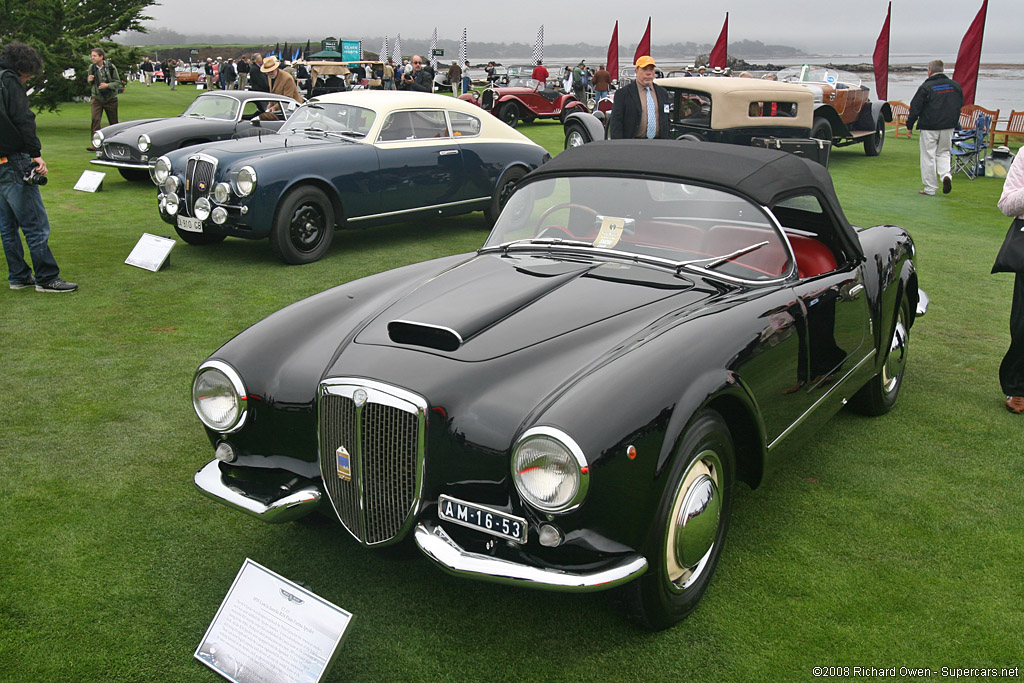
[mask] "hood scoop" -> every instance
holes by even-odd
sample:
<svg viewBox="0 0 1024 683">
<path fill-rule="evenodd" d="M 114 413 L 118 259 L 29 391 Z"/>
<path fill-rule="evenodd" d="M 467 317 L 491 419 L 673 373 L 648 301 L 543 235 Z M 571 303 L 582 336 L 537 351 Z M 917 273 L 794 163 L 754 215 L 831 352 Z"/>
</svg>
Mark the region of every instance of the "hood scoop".
<svg viewBox="0 0 1024 683">
<path fill-rule="evenodd" d="M 459 333 L 450 328 L 404 320 L 396 320 L 388 323 L 387 327 L 390 340 L 396 343 L 412 345 L 435 349 L 449 352 L 457 350 L 463 344 L 463 339 Z"/>
<path fill-rule="evenodd" d="M 545 268 L 543 263 L 526 260 L 510 262 L 489 257 L 474 260 L 428 283 L 405 301 L 405 305 L 390 312 L 395 316 L 387 324 L 388 337 L 392 342 L 452 352 L 485 330 L 531 305 L 592 268 L 591 264 L 569 263 Z"/>
</svg>

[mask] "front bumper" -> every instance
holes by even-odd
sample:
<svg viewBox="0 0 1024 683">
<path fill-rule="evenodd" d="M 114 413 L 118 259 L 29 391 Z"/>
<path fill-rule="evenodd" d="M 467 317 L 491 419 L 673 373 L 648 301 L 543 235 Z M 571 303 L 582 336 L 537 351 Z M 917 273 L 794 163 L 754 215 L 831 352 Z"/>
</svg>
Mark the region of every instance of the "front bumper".
<svg viewBox="0 0 1024 683">
<path fill-rule="evenodd" d="M 915 317 L 921 317 L 926 315 L 930 303 L 930 299 L 923 289 L 918 290 L 919 297 L 915 313 Z"/>
<path fill-rule="evenodd" d="M 288 492 L 280 498 L 267 502 L 262 498 L 244 490 L 240 481 L 234 485 L 226 483 L 220 469 L 218 460 L 213 460 L 194 475 L 194 482 L 203 494 L 229 507 L 258 518 L 267 523 L 282 523 L 292 521 L 313 511 L 320 505 L 322 494 L 320 489 L 315 485 L 307 485 Z"/>
<path fill-rule="evenodd" d="M 114 161 L 106 159 L 92 159 L 89 163 L 104 166 L 143 170 L 149 171 L 149 167 L 148 163 L 133 162 L 127 161 Z"/>
<path fill-rule="evenodd" d="M 591 592 L 609 589 L 636 579 L 645 572 L 648 566 L 647 560 L 638 554 L 628 555 L 604 568 L 591 572 L 581 573 L 531 566 L 467 551 L 462 548 L 439 526 L 431 522 L 421 522 L 415 527 L 414 538 L 421 551 L 448 573 L 460 577 L 503 584 L 557 591 L 574 592 Z"/>
</svg>

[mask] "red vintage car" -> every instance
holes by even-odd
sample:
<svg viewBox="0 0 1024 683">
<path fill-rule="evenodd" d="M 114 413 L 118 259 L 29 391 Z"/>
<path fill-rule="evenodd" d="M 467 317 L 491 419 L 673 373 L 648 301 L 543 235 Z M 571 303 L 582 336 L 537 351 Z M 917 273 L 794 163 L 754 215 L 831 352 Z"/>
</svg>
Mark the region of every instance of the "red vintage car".
<svg viewBox="0 0 1024 683">
<path fill-rule="evenodd" d="M 531 78 L 515 78 L 510 79 L 509 86 L 489 87 L 480 94 L 473 92 L 462 95 L 460 99 L 468 100 L 493 114 L 509 126 L 515 127 L 519 121 L 530 122 L 538 118 L 557 118 L 563 122 L 568 114 L 575 112 L 587 112 L 586 105 L 575 97 L 560 90 L 552 89 L 545 84 Z"/>
</svg>

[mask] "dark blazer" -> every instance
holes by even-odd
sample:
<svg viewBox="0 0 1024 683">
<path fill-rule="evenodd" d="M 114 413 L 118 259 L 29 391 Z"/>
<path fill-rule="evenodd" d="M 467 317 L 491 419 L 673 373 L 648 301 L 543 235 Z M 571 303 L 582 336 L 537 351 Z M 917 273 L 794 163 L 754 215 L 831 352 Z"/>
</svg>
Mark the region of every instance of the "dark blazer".
<svg viewBox="0 0 1024 683">
<path fill-rule="evenodd" d="M 615 92 L 614 103 L 609 122 L 609 138 L 613 139 L 634 138 L 639 127 L 641 114 L 640 93 L 634 80 Z M 658 133 L 656 137 L 660 139 L 671 139 L 669 127 L 669 115 L 667 110 L 670 100 L 668 90 L 656 84 L 653 87 L 658 109 Z"/>
</svg>

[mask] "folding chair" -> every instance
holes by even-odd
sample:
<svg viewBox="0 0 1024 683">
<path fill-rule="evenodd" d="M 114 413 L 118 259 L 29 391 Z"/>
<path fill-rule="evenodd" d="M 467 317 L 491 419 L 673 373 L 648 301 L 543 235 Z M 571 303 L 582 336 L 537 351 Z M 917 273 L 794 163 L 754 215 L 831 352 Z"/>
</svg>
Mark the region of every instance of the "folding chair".
<svg viewBox="0 0 1024 683">
<path fill-rule="evenodd" d="M 905 103 L 901 101 L 889 101 L 892 114 L 892 122 L 895 126 L 894 134 L 894 138 L 904 137 L 908 138 L 912 138 L 912 131 L 906 129 L 906 123 L 909 113 L 909 106 Z"/>
<path fill-rule="evenodd" d="M 985 153 L 988 148 L 988 134 L 992 121 L 991 117 L 985 114 L 980 114 L 976 117 L 974 129 L 954 131 L 951 149 L 951 169 L 953 174 L 963 172 L 969 179 L 973 179 L 980 175 L 984 175 L 984 161 Z"/>
</svg>

